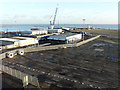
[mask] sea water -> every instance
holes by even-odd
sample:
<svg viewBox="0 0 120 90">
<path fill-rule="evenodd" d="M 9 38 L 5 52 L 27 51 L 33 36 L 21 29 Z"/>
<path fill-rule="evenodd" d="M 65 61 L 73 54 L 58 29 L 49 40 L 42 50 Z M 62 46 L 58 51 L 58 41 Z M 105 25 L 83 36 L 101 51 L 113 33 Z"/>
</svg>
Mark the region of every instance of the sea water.
<svg viewBox="0 0 120 90">
<path fill-rule="evenodd" d="M 2 24 L 1 26 L 0 24 L 1 29 L 0 27 L 0 31 L 28 31 L 32 28 L 41 28 L 47 30 L 45 29 L 49 29 L 47 28 L 51 26 L 48 24 Z M 58 28 L 62 27 L 75 28 L 87 28 L 89 26 L 96 28 L 102 29 L 113 30 L 118 30 L 118 25 L 116 24 L 58 24 L 60 25 L 56 24 L 55 27 Z"/>
</svg>

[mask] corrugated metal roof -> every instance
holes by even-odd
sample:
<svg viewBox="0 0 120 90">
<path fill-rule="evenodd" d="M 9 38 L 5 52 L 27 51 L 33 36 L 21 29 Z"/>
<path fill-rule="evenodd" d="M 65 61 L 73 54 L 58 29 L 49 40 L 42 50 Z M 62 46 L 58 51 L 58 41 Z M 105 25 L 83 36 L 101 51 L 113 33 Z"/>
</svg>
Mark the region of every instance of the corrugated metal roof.
<svg viewBox="0 0 120 90">
<path fill-rule="evenodd" d="M 15 42 L 20 40 L 9 38 L 0 38 L 0 40 L 9 41 Z"/>
<path fill-rule="evenodd" d="M 14 44 L 14 42 L 10 41 L 0 40 L 0 46 L 4 46 Z"/>
<path fill-rule="evenodd" d="M 71 36 L 76 35 L 78 34 L 72 33 L 63 33 L 65 34 L 53 35 L 49 36 L 51 37 L 55 37 L 53 38 L 57 37 L 60 38 L 58 37 L 62 38 L 65 38 Z"/>
<path fill-rule="evenodd" d="M 66 38 L 72 36 L 77 35 L 79 34 L 73 33 L 63 33 L 65 34 L 54 35 L 50 35 L 52 36 L 48 37 L 48 39 L 61 40 L 66 40 Z"/>
<path fill-rule="evenodd" d="M 32 37 L 13 37 L 13 38 L 17 39 L 21 40 L 19 39 L 23 40 L 32 39 Z M 33 39 L 34 39 L 34 38 L 33 37 Z"/>
</svg>

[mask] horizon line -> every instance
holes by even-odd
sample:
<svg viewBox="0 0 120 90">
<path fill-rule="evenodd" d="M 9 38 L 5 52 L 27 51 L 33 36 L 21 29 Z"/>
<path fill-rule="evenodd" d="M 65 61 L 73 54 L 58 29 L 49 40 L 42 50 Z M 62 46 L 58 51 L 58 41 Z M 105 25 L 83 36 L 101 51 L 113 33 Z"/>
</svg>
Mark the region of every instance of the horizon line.
<svg viewBox="0 0 120 90">
<path fill-rule="evenodd" d="M 91 24 L 89 23 L 87 24 L 83 24 L 86 25 Z M 59 24 L 54 24 L 57 25 L 61 25 Z M 0 25 L 2 25 L 1 22 Z M 19 24 L 14 24 L 17 25 Z M 118 23 L 117 25 L 119 25 Z M 45 23 L 44 22 L 44 24 L 45 24 Z M 69 24 L 69 23 L 68 22 L 68 24 Z M 107 23 L 106 22 L 106 24 L 107 24 Z M 4 25 L 4 24 L 3 23 L 3 25 Z M 21 25 L 22 25 L 22 24 L 21 23 Z M 50 25 L 50 24 L 49 23 L 49 25 Z"/>
</svg>

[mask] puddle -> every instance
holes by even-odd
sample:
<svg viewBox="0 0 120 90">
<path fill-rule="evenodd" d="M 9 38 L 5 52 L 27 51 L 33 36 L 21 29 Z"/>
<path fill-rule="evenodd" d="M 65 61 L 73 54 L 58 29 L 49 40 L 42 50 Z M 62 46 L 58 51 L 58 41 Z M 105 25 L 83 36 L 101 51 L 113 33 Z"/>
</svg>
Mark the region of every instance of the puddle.
<svg viewBox="0 0 120 90">
<path fill-rule="evenodd" d="M 107 57 L 107 60 L 114 62 L 120 62 L 120 58 L 115 58 Z"/>
<path fill-rule="evenodd" d="M 72 60 L 76 60 L 77 59 L 73 57 Z"/>
<path fill-rule="evenodd" d="M 31 67 L 33 66 L 29 64 L 28 66 L 27 64 L 27 67 Z"/>
<path fill-rule="evenodd" d="M 118 45 L 109 44 L 109 47 L 117 47 L 118 49 Z"/>
<path fill-rule="evenodd" d="M 36 58 L 34 59 L 38 59 L 38 56 L 36 55 L 32 57 Z"/>
<path fill-rule="evenodd" d="M 111 44 L 109 44 L 109 47 L 115 47 Z"/>
<path fill-rule="evenodd" d="M 43 53 L 40 53 L 40 55 L 43 55 Z"/>
<path fill-rule="evenodd" d="M 54 60 L 52 58 L 48 58 L 48 61 Z"/>
<path fill-rule="evenodd" d="M 71 50 L 68 51 L 72 54 L 75 54 L 75 51 Z"/>
<path fill-rule="evenodd" d="M 103 49 L 96 49 L 98 48 L 94 49 L 96 51 L 103 52 L 105 50 Z"/>
<path fill-rule="evenodd" d="M 94 47 L 102 47 L 107 45 L 105 44 L 102 43 L 98 44 L 93 44 Z"/>
</svg>

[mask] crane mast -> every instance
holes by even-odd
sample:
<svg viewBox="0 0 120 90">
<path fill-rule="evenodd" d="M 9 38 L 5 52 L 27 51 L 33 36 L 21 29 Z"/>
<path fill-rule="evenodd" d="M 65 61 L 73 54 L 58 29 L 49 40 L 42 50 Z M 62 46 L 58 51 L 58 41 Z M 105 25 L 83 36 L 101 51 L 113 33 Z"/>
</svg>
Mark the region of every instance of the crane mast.
<svg viewBox="0 0 120 90">
<path fill-rule="evenodd" d="M 56 7 L 55 15 L 54 15 L 53 26 L 55 23 L 55 21 L 57 13 L 58 7 Z"/>
<path fill-rule="evenodd" d="M 53 18 L 53 23 L 50 21 L 51 28 L 49 29 L 53 29 L 55 24 L 56 17 L 58 8 L 58 4 L 55 11 L 54 20 Z"/>
</svg>

